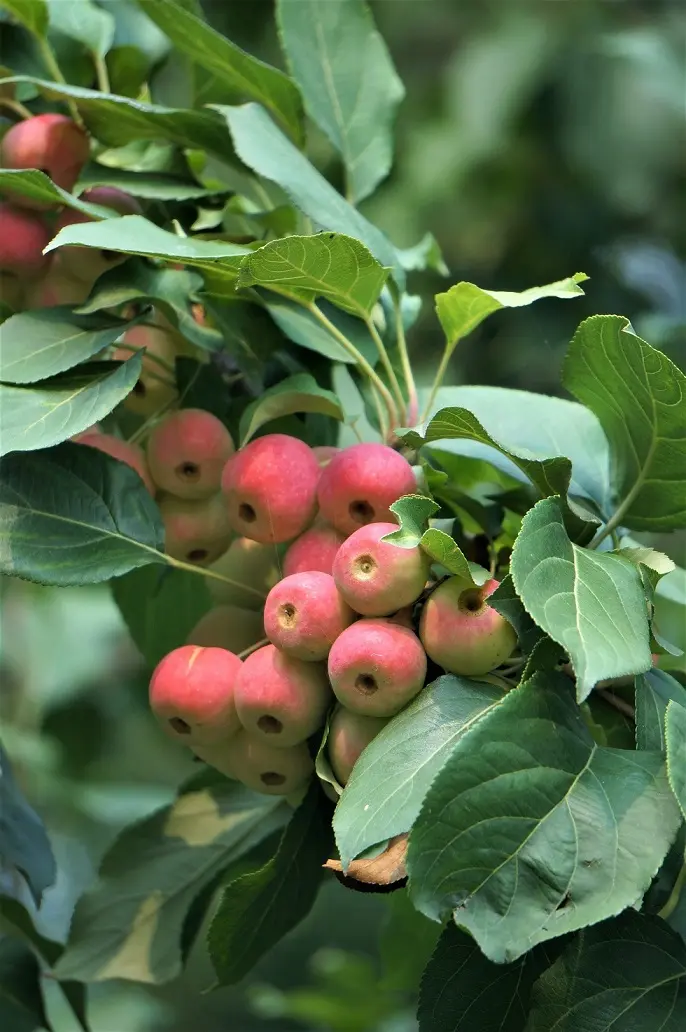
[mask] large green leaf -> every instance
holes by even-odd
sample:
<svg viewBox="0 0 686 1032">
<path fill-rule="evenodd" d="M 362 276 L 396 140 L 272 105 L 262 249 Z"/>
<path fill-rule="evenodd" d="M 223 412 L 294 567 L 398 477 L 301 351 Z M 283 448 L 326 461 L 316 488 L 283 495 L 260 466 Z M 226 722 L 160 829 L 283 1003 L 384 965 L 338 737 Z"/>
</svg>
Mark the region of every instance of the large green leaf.
<svg viewBox="0 0 686 1032">
<path fill-rule="evenodd" d="M 568 679 L 562 674 L 538 673 L 513 691 L 457 745 L 431 785 L 410 838 L 408 864 L 412 898 L 421 911 L 439 921 L 452 914 L 454 921 L 472 934 L 486 956 L 497 963 L 512 962 L 538 943 L 610 917 L 640 899 L 659 868 L 680 825 L 680 813 L 670 789 L 662 753 L 636 752 L 600 747 L 594 742 L 577 705 Z"/>
<path fill-rule="evenodd" d="M 146 171 L 134 171 L 123 168 L 110 167 L 92 162 L 80 174 L 78 184 L 79 188 L 89 188 L 97 186 L 112 186 L 130 193 L 135 197 L 153 200 L 171 201 L 200 200 L 209 196 L 216 195 L 216 191 L 204 187 L 194 180 L 162 172 Z"/>
<path fill-rule="evenodd" d="M 393 267 L 395 280 L 402 288 L 405 277 L 396 252 L 387 237 L 366 219 L 347 201 L 340 195 L 278 128 L 264 109 L 257 104 L 252 103 L 240 106 L 220 106 L 216 108 L 224 117 L 229 127 L 237 154 L 248 167 L 283 188 L 296 206 L 312 219 L 316 227 L 350 236 L 362 242 L 383 267 Z"/>
<path fill-rule="evenodd" d="M 204 70 L 212 73 L 216 80 L 234 91 L 260 103 L 274 114 L 297 143 L 302 141 L 302 115 L 300 94 L 293 81 L 282 72 L 245 52 L 191 12 L 182 8 L 175 0 L 137 0 L 146 13 L 165 33 L 180 51 L 187 54 Z"/>
<path fill-rule="evenodd" d="M 639 530 L 668 530 L 686 525 L 686 376 L 664 355 L 636 336 L 626 317 L 605 315 L 592 317 L 581 323 L 571 343 L 564 366 L 563 381 L 568 390 L 593 411 L 602 425 L 612 448 L 612 481 L 617 497 L 619 522 L 629 528 Z"/>
<path fill-rule="evenodd" d="M 0 743 L 0 878 L 13 868 L 19 871 L 25 880 L 35 900 L 38 904 L 45 889 L 52 885 L 56 876 L 56 866 L 47 834 L 41 820 L 26 800 L 15 780 L 6 754 Z"/>
<path fill-rule="evenodd" d="M 43 172 L 37 169 L 0 169 L 0 194 L 14 195 L 54 206 L 65 206 L 90 216 L 95 219 L 112 218 L 115 213 L 107 207 L 83 201 L 73 194 L 60 188 Z"/>
<path fill-rule="evenodd" d="M 246 408 L 240 419 L 240 439 L 242 445 L 248 442 L 263 425 L 286 415 L 308 412 L 317 413 L 339 420 L 344 420 L 344 413 L 339 400 L 332 392 L 318 386 L 311 374 L 299 373 L 284 380 L 266 391 Z"/>
<path fill-rule="evenodd" d="M 557 961 L 539 980 L 533 990 L 533 1005 L 526 1032 L 671 1032 L 681 1032 L 686 1026 L 686 947 L 678 935 L 657 917 L 629 910 L 619 917 L 583 931 L 571 942 Z"/>
<path fill-rule="evenodd" d="M 667 706 L 665 721 L 666 752 L 669 778 L 672 789 L 683 813 L 686 818 L 686 707 L 678 702 L 670 701 Z"/>
<path fill-rule="evenodd" d="M 33 386 L 0 385 L 0 456 L 15 451 L 30 451 L 48 447 L 64 441 L 88 428 L 108 414 L 130 393 L 139 378 L 142 361 L 141 355 L 134 355 L 124 363 L 106 361 L 94 362 L 58 375 Z"/>
<path fill-rule="evenodd" d="M 50 450 L 5 456 L 0 462 L 0 572 L 47 584 L 76 585 L 104 581 L 151 562 L 164 562 L 166 557 L 161 554 L 164 543 L 163 529 L 159 512 L 138 474 L 128 466 L 95 449 L 66 442 Z"/>
<path fill-rule="evenodd" d="M 55 30 L 83 44 L 88 50 L 102 58 L 107 54 L 113 42 L 115 31 L 115 21 L 113 15 L 89 0 L 81 0 L 77 3 L 60 0 L 48 0 L 50 28 Z"/>
<path fill-rule="evenodd" d="M 22 943 L 7 937 L 1 937 L 0 942 L 0 1015 L 4 1032 L 40 1032 L 51 1027 L 45 1012 L 41 991 L 41 968 L 33 953 Z"/>
<path fill-rule="evenodd" d="M 364 0 L 327 0 L 326 4 L 313 0 L 279 0 L 277 11 L 281 39 L 293 74 L 301 89 L 307 112 L 326 134 L 343 158 L 346 173 L 348 198 L 355 204 L 368 196 L 388 173 L 392 163 L 392 125 L 397 106 L 404 96 L 404 88 L 396 73 L 385 43 L 375 27 L 370 11 Z"/>
<path fill-rule="evenodd" d="M 491 684 L 446 674 L 427 686 L 413 702 L 387 725 L 366 749 L 357 763 L 340 799 L 334 817 L 334 832 L 344 866 L 372 846 L 411 829 L 431 783 L 446 761 L 457 741 L 502 699 L 503 693 Z"/>
<path fill-rule="evenodd" d="M 421 547 L 434 563 L 438 563 L 451 574 L 462 577 L 474 585 L 481 585 L 489 579 L 488 572 L 474 563 L 469 562 L 453 538 L 441 528 L 427 526 L 428 521 L 440 507 L 431 499 L 422 495 L 407 495 L 391 505 L 390 509 L 399 521 L 400 529 L 385 536 L 384 540 L 394 543 L 399 547 L 408 548 Z"/>
<path fill-rule="evenodd" d="M 528 612 L 539 626 L 569 654 L 576 676 L 578 700 L 583 702 L 598 680 L 646 672 L 652 665 L 648 612 L 640 570 L 635 564 L 618 554 L 597 552 L 574 545 L 566 533 L 559 504 L 554 497 L 537 502 L 524 519 L 512 553 L 510 571 L 517 592 Z"/>
<path fill-rule="evenodd" d="M 107 314 L 75 315 L 69 305 L 60 307 L 26 311 L 12 316 L 4 323 L 0 337 L 0 380 L 7 384 L 27 384 L 48 378 L 71 368 L 96 354 L 116 340 L 132 323 Z"/>
<path fill-rule="evenodd" d="M 331 856 L 332 844 L 330 805 L 315 781 L 287 826 L 275 855 L 259 870 L 242 875 L 225 888 L 208 933 L 207 944 L 219 984 L 226 985 L 239 981 L 261 957 L 308 914 L 316 898 L 323 872 L 323 863 Z"/>
<path fill-rule="evenodd" d="M 12 16 L 34 34 L 41 37 L 46 35 L 48 27 L 48 8 L 45 0 L 1 0 L 0 8 L 4 8 L 10 12 Z"/>
<path fill-rule="evenodd" d="M 318 319 L 300 304 L 269 291 L 258 291 L 264 306 L 281 331 L 294 342 L 320 354 L 334 362 L 356 365 L 357 358 L 349 353 Z M 360 320 L 322 300 L 317 304 L 329 321 L 334 324 L 372 365 L 378 360 L 378 351 L 365 324 Z"/>
<path fill-rule="evenodd" d="M 667 673 L 658 669 L 653 669 L 636 679 L 635 702 L 636 744 L 637 749 L 657 750 L 664 752 L 666 748 L 665 727 L 665 717 L 668 704 L 672 701 L 686 708 L 686 688 Z"/>
<path fill-rule="evenodd" d="M 279 798 L 256 794 L 224 778 L 187 786 L 172 805 L 125 829 L 105 856 L 100 872 L 100 882 L 85 894 L 77 905 L 67 947 L 56 967 L 56 976 L 91 982 L 117 978 L 150 983 L 166 981 L 179 973 L 182 961 L 182 939 L 186 918 L 195 900 L 216 880 L 223 870 L 282 825 L 287 811 Z"/>
<path fill-rule="evenodd" d="M 244 259 L 239 274 L 238 287 L 247 287 L 257 285 L 269 288 L 307 306 L 319 297 L 323 297 L 345 310 L 362 318 L 369 315 L 380 295 L 389 271 L 383 268 L 366 247 L 354 238 L 337 233 L 322 233 L 308 236 L 290 236 L 267 243 Z"/>
</svg>

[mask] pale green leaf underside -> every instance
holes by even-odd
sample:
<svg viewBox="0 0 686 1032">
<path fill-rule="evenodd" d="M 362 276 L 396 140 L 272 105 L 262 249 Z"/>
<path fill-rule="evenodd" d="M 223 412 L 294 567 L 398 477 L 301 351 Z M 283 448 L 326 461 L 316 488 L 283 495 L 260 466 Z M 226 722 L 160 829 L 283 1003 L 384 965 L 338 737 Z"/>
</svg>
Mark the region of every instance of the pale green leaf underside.
<svg viewBox="0 0 686 1032">
<path fill-rule="evenodd" d="M 684 815 L 686 818 L 686 708 L 678 702 L 670 701 L 667 706 L 665 721 L 665 732 L 667 761 L 669 781 L 675 796 Z"/>
<path fill-rule="evenodd" d="M 309 412 L 323 414 L 340 421 L 344 419 L 344 413 L 337 397 L 331 392 L 319 387 L 311 375 L 302 373 L 288 378 L 266 391 L 244 411 L 240 423 L 240 434 L 241 444 L 246 444 L 261 427 L 273 420 L 290 414 Z"/>
</svg>

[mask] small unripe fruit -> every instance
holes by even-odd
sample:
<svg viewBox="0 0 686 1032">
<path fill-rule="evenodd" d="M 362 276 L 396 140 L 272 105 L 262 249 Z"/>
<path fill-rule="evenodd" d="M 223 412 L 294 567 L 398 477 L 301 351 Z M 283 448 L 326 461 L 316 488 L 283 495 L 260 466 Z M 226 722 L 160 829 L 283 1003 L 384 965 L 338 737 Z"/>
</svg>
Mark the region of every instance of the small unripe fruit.
<svg viewBox="0 0 686 1032">
<path fill-rule="evenodd" d="M 287 656 L 271 644 L 251 654 L 244 662 L 235 687 L 235 702 L 241 724 L 251 734 L 277 747 L 287 747 L 299 744 L 320 728 L 331 700 L 331 695 L 324 664 L 304 661 Z"/>
<path fill-rule="evenodd" d="M 341 704 L 354 712 L 377 717 L 389 717 L 397 713 L 422 689 L 426 673 L 426 655 L 418 638 L 411 630 L 381 619 L 363 619 L 354 623 L 339 636 L 329 654 L 328 671 L 333 691 Z"/>
<path fill-rule="evenodd" d="M 153 429 L 148 440 L 147 453 L 151 474 L 158 488 L 181 498 L 203 499 L 220 491 L 222 473 L 225 463 L 235 450 L 229 432 L 220 420 L 210 413 L 199 409 L 183 409 L 169 415 Z"/>
<path fill-rule="evenodd" d="M 250 789 L 265 794 L 286 796 L 304 786 L 314 772 L 314 764 L 307 747 L 304 743 L 288 748 L 276 748 L 242 730 L 226 741 L 194 750 L 198 757 L 228 777 L 238 780 Z"/>
<path fill-rule="evenodd" d="M 210 498 L 199 500 L 178 499 L 170 495 L 163 496 L 158 502 L 165 529 L 165 552 L 174 558 L 198 565 L 206 566 L 215 561 L 226 551 L 230 543 L 231 531 L 227 523 L 225 510 L 221 496 L 218 494 Z"/>
<path fill-rule="evenodd" d="M 281 576 L 280 550 L 278 546 L 261 544 L 246 538 L 240 537 L 232 541 L 226 553 L 210 566 L 213 571 L 234 583 L 228 584 L 215 579 L 208 579 L 207 587 L 213 599 L 218 602 L 231 604 L 262 613 L 265 598 L 269 591 Z"/>
<path fill-rule="evenodd" d="M 150 493 L 154 495 L 155 489 L 149 473 L 144 453 L 140 447 L 110 434 L 100 433 L 91 429 L 78 436 L 77 443 L 97 449 L 128 465 L 138 473 Z"/>
<path fill-rule="evenodd" d="M 54 113 L 39 114 L 14 125 L 5 135 L 0 144 L 0 167 L 11 169 L 38 169 L 48 175 L 56 185 L 67 191 L 71 192 L 83 167 L 88 159 L 90 150 L 88 136 L 70 117 Z M 22 207 L 44 209 L 52 205 L 13 195 L 14 202 Z"/>
<path fill-rule="evenodd" d="M 204 648 L 193 645 L 184 645 L 165 656 L 155 669 L 150 684 L 149 695 L 151 708 L 165 731 L 172 737 L 191 747 L 221 741 L 236 733 L 240 727 L 234 703 L 235 683 L 242 665 L 240 659 L 229 651 L 219 648 Z"/>
<path fill-rule="evenodd" d="M 289 655 L 301 660 L 316 661 L 325 660 L 337 636 L 355 619 L 355 614 L 338 593 L 334 580 L 330 575 L 319 572 L 305 572 L 284 578 L 272 588 L 265 603 L 264 612 L 264 625 L 267 636 L 274 645 Z"/>
<path fill-rule="evenodd" d="M 257 541 L 278 543 L 293 540 L 312 522 L 316 512 L 316 491 L 319 472 L 317 461 L 310 448 L 300 440 L 283 434 L 270 434 L 252 441 L 228 461 L 224 469 L 222 483 L 231 525 L 237 533 Z"/>
<path fill-rule="evenodd" d="M 201 618 L 187 637 L 187 643 L 207 647 L 218 647 L 226 649 L 237 654 L 248 648 L 264 637 L 263 620 L 259 614 L 227 604 L 214 607 Z"/>
<path fill-rule="evenodd" d="M 61 305 L 69 305 L 73 307 L 80 305 L 86 300 L 90 292 L 89 285 L 70 276 L 65 269 L 59 254 L 55 254 L 51 259 L 46 273 L 35 283 L 30 285 L 27 291 L 25 305 L 26 309 L 39 309 Z"/>
<path fill-rule="evenodd" d="M 0 204 L 0 270 L 12 274 L 19 279 L 38 277 L 48 266 L 48 258 L 42 251 L 49 243 L 51 236 L 49 231 L 38 216 L 26 211 L 16 209 L 7 204 Z"/>
<path fill-rule="evenodd" d="M 114 350 L 112 357 L 117 360 L 124 361 L 137 351 L 143 349 L 142 368 L 141 374 L 131 393 L 127 397 L 123 404 L 129 411 L 145 417 L 153 414 L 164 406 L 172 404 L 178 395 L 173 372 L 177 349 L 174 337 L 167 331 L 148 324 L 139 324 L 126 331 L 119 346 Z"/>
<path fill-rule="evenodd" d="M 82 280 L 90 286 L 105 272 L 124 261 L 129 256 L 118 252 L 70 245 L 59 249 L 65 269 L 72 277 Z M 137 200 L 127 193 L 116 188 L 103 186 L 86 190 L 79 198 L 86 202 L 100 205 L 112 209 L 121 215 L 142 214 L 142 209 Z M 66 226 L 96 221 L 83 212 L 65 208 L 57 219 L 55 226 L 55 235 Z"/>
<path fill-rule="evenodd" d="M 298 573 L 316 571 L 332 574 L 334 559 L 345 537 L 328 524 L 316 523 L 293 542 L 288 549 L 284 557 L 284 575 L 288 576 Z"/>
<path fill-rule="evenodd" d="M 493 579 L 479 588 L 462 578 L 454 575 L 441 583 L 431 594 L 424 605 L 420 620 L 420 638 L 429 657 L 445 670 L 455 674 L 474 676 L 485 674 L 496 668 L 510 656 L 517 643 L 517 636 L 511 624 L 485 601 L 494 592 L 499 582 Z"/>
<path fill-rule="evenodd" d="M 366 747 L 388 723 L 388 718 L 373 717 L 353 712 L 339 705 L 331 717 L 327 742 L 327 750 L 332 770 L 339 784 L 344 786 L 348 780 L 355 764 Z"/>
<path fill-rule="evenodd" d="M 423 591 L 430 569 L 430 559 L 419 547 L 403 548 L 381 539 L 386 535 L 398 530 L 397 524 L 375 523 L 357 530 L 340 547 L 333 564 L 333 576 L 339 591 L 354 610 L 366 616 L 383 616 L 391 614 L 415 601 Z"/>
<path fill-rule="evenodd" d="M 402 496 L 416 491 L 416 481 L 411 466 L 400 454 L 388 446 L 376 443 L 361 443 L 347 448 L 335 455 L 321 473 L 317 492 L 319 507 L 324 519 L 346 535 L 351 534 L 360 527 L 374 522 L 389 521 L 393 517 L 388 507 Z"/>
</svg>

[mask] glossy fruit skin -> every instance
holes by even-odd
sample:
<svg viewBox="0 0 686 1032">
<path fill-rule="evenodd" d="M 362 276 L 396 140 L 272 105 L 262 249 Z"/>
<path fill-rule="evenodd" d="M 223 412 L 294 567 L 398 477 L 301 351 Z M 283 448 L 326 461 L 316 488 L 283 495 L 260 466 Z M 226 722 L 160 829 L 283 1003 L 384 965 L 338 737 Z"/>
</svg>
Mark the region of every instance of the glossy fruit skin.
<svg viewBox="0 0 686 1032">
<path fill-rule="evenodd" d="M 294 746 L 304 741 L 322 726 L 326 712 L 332 700 L 324 664 L 303 661 L 286 655 L 270 644 L 261 648 L 246 658 L 235 688 L 236 706 L 241 724 L 252 735 L 278 748 Z"/>
<path fill-rule="evenodd" d="M 426 673 L 426 656 L 418 637 L 409 629 L 382 619 L 362 619 L 351 625 L 338 637 L 329 654 L 328 673 L 334 693 L 341 704 L 354 712 L 376 717 L 392 717 L 422 690 Z"/>
<path fill-rule="evenodd" d="M 60 248 L 63 264 L 68 274 L 90 285 L 105 272 L 126 260 L 128 255 L 116 252 L 93 248 L 68 245 Z M 80 200 L 112 209 L 120 215 L 141 214 L 142 208 L 136 199 L 129 194 L 116 188 L 103 186 L 91 188 L 80 195 Z M 58 217 L 55 226 L 55 235 L 66 226 L 97 221 L 83 212 L 65 208 Z"/>
<path fill-rule="evenodd" d="M 165 552 L 174 558 L 200 566 L 207 566 L 214 562 L 228 549 L 231 538 L 231 531 L 227 523 L 225 510 L 221 496 L 217 494 L 209 498 L 200 500 L 179 499 L 171 495 L 163 495 L 158 502 L 165 529 Z"/>
<path fill-rule="evenodd" d="M 243 537 L 239 537 L 232 541 L 224 555 L 211 564 L 211 569 L 234 583 L 228 583 L 209 578 L 207 586 L 211 596 L 217 602 L 228 603 L 262 613 L 265 598 L 271 588 L 281 577 L 281 562 L 280 547 L 272 545 L 259 543 Z M 248 588 L 257 589 L 254 591 L 245 590 Z M 246 589 L 239 587 L 245 585 Z"/>
<path fill-rule="evenodd" d="M 159 489 L 181 498 L 200 499 L 209 497 L 220 490 L 222 472 L 227 460 L 234 452 L 234 444 L 228 431 L 221 421 L 209 412 L 188 408 L 172 413 L 163 419 L 150 433 L 147 446 L 148 461 L 152 477 Z"/>
<path fill-rule="evenodd" d="M 125 463 L 137 472 L 143 481 L 150 494 L 155 495 L 155 488 L 150 476 L 145 456 L 141 448 L 113 435 L 95 431 L 91 429 L 79 435 L 76 443 L 98 449 Z"/>
<path fill-rule="evenodd" d="M 122 337 L 120 345 L 113 350 L 112 358 L 119 361 L 126 361 L 139 350 L 143 350 L 141 375 L 132 391 L 123 402 L 124 407 L 135 414 L 145 417 L 152 415 L 164 406 L 173 404 L 178 395 L 173 372 L 177 349 L 174 337 L 168 331 L 149 324 L 139 324 L 127 330 Z"/>
<path fill-rule="evenodd" d="M 218 648 L 204 648 L 193 645 L 185 645 L 174 650 L 162 659 L 153 673 L 149 689 L 150 704 L 154 714 L 168 735 L 190 747 L 201 746 L 224 740 L 240 730 L 234 702 L 235 683 L 241 668 L 241 660 L 229 651 Z"/>
<path fill-rule="evenodd" d="M 283 564 L 284 576 L 288 576 L 298 573 L 316 571 L 332 574 L 334 559 L 345 537 L 328 524 L 316 522 L 313 526 L 306 530 L 290 545 L 284 557 Z"/>
<path fill-rule="evenodd" d="M 416 492 L 416 480 L 411 466 L 399 453 L 386 445 L 375 443 L 360 443 L 347 448 L 332 457 L 328 465 L 322 470 L 317 493 L 319 508 L 324 519 L 345 535 L 349 535 L 364 525 L 394 519 L 388 507 L 403 495 Z"/>
<path fill-rule="evenodd" d="M 48 267 L 48 256 L 41 253 L 51 240 L 51 234 L 39 216 L 25 210 L 21 210 L 3 202 L 0 206 L 0 271 L 9 273 L 21 280 L 27 278 L 36 278 Z"/>
<path fill-rule="evenodd" d="M 399 529 L 396 523 L 374 523 L 356 530 L 340 547 L 333 563 L 333 576 L 339 591 L 351 607 L 360 614 L 372 617 L 387 616 L 416 601 L 424 589 L 430 570 L 430 559 L 418 546 L 407 549 L 381 539 Z"/>
<path fill-rule="evenodd" d="M 80 173 L 89 156 L 90 148 L 87 134 L 69 117 L 54 113 L 44 113 L 16 124 L 5 134 L 0 144 L 0 167 L 11 169 L 38 169 L 46 173 L 55 184 L 68 192 L 72 191 Z M 44 210 L 54 206 L 14 195 L 13 200 L 18 206 Z"/>
<path fill-rule="evenodd" d="M 487 597 L 494 592 L 499 582 L 493 579 L 478 589 L 465 579 L 455 576 L 443 581 L 431 594 L 424 605 L 420 620 L 420 638 L 429 657 L 448 672 L 470 676 L 483 675 L 495 669 L 509 657 L 517 644 L 517 636 L 511 624 L 486 602 Z"/>
<path fill-rule="evenodd" d="M 355 764 L 366 747 L 388 723 L 388 718 L 373 717 L 353 712 L 338 704 L 330 718 L 327 751 L 332 770 L 340 785 L 346 786 Z"/>
<path fill-rule="evenodd" d="M 315 571 L 296 574 L 283 579 L 272 588 L 265 602 L 264 613 L 265 632 L 272 643 L 288 655 L 305 661 L 320 661 L 326 659 L 333 643 L 341 632 L 354 621 L 355 615 L 339 594 L 333 579 L 329 574 Z"/>
<path fill-rule="evenodd" d="M 289 748 L 275 748 L 267 742 L 254 737 L 242 729 L 237 734 L 225 741 L 194 749 L 197 756 L 228 777 L 239 781 L 252 790 L 269 795 L 286 796 L 304 786 L 314 773 L 314 763 L 305 742 Z"/>
<path fill-rule="evenodd" d="M 207 647 L 218 647 L 226 649 L 237 654 L 248 648 L 264 637 L 263 621 L 260 614 L 228 604 L 214 607 L 204 614 L 188 635 L 186 643 Z"/>
<path fill-rule="evenodd" d="M 312 521 L 316 513 L 316 491 L 320 470 L 311 448 L 296 438 L 281 434 L 270 434 L 250 442 L 228 461 L 224 469 L 222 481 L 231 526 L 238 533 L 255 541 L 277 543 L 289 541 L 300 535 Z"/>
</svg>

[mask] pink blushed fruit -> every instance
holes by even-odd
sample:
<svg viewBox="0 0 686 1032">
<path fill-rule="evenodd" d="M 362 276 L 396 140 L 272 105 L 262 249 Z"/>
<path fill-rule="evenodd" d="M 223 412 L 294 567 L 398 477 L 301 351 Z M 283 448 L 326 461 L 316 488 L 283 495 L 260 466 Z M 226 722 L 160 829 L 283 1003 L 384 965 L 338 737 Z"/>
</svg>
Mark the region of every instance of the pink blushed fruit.
<svg viewBox="0 0 686 1032">
<path fill-rule="evenodd" d="M 77 443 L 97 449 L 128 465 L 138 473 L 150 493 L 154 495 L 155 489 L 148 470 L 145 456 L 141 448 L 110 434 L 100 433 L 91 429 L 78 436 Z"/>
<path fill-rule="evenodd" d="M 319 467 L 311 449 L 301 441 L 288 435 L 270 434 L 252 441 L 228 461 L 224 469 L 222 481 L 231 526 L 239 534 L 263 543 L 277 543 L 291 540 L 299 535 L 312 521 L 316 512 L 316 490 L 319 477 Z"/>
<path fill-rule="evenodd" d="M 370 743 L 388 723 L 388 718 L 375 717 L 353 712 L 339 705 L 331 717 L 327 742 L 327 750 L 332 770 L 339 784 L 343 786 L 348 782 L 354 766 L 362 753 Z"/>
<path fill-rule="evenodd" d="M 476 587 L 464 578 L 454 576 L 441 583 L 431 594 L 424 605 L 420 620 L 420 638 L 430 658 L 448 672 L 470 676 L 486 674 L 497 667 L 509 657 L 517 644 L 517 636 L 511 624 L 487 603 L 486 599 L 496 590 L 499 581 L 492 579 L 481 587 Z"/>
<path fill-rule="evenodd" d="M 267 636 L 274 645 L 289 655 L 301 660 L 318 661 L 326 659 L 332 645 L 340 633 L 354 621 L 355 615 L 339 594 L 333 579 L 329 574 L 314 571 L 296 574 L 286 577 L 273 587 L 266 600 L 264 610 L 264 625 Z"/>
<path fill-rule="evenodd" d="M 288 748 L 276 748 L 241 729 L 236 735 L 225 741 L 202 747 L 194 750 L 198 757 L 225 775 L 239 781 L 254 791 L 271 795 L 288 795 L 304 786 L 314 773 L 314 764 L 307 747 L 304 743 Z"/>
<path fill-rule="evenodd" d="M 67 192 L 71 192 L 89 156 L 90 148 L 87 134 L 69 117 L 54 113 L 39 114 L 14 125 L 5 135 L 0 144 L 0 167 L 11 169 L 38 169 L 48 175 L 55 184 Z M 52 205 L 17 196 L 12 197 L 17 205 L 34 209 L 48 208 Z"/>
<path fill-rule="evenodd" d="M 331 700 L 331 694 L 324 664 L 304 661 L 285 655 L 272 644 L 259 649 L 246 658 L 235 688 L 236 708 L 243 727 L 251 734 L 276 747 L 289 747 L 299 744 L 320 728 Z"/>
<path fill-rule="evenodd" d="M 374 617 L 389 615 L 414 602 L 423 591 L 430 570 L 430 559 L 419 547 L 403 548 L 381 539 L 386 535 L 398 530 L 397 524 L 385 523 L 373 523 L 356 531 L 340 546 L 333 565 L 333 576 L 339 591 L 353 609 L 362 615 Z"/>
<path fill-rule="evenodd" d="M 179 499 L 170 495 L 165 495 L 158 501 L 165 529 L 165 552 L 174 558 L 198 565 L 206 566 L 214 562 L 228 549 L 231 537 L 231 532 L 226 519 L 226 514 L 221 496 L 218 494 L 206 499 L 198 500 Z"/>
<path fill-rule="evenodd" d="M 210 413 L 199 409 L 182 409 L 166 417 L 153 429 L 148 440 L 147 451 L 148 461 L 152 477 L 158 488 L 181 498 L 194 499 L 205 498 L 220 491 L 222 471 L 227 460 L 234 453 L 234 446 L 229 432 L 220 420 Z"/>
<path fill-rule="evenodd" d="M 374 522 L 387 521 L 393 518 L 388 507 L 402 496 L 416 491 L 416 481 L 411 466 L 399 453 L 386 445 L 375 443 L 361 443 L 347 448 L 335 455 L 321 473 L 317 492 L 319 508 L 324 519 L 344 534 L 351 534 L 360 527 Z"/>
<path fill-rule="evenodd" d="M 389 717 L 400 711 L 422 689 L 426 673 L 426 655 L 418 638 L 411 630 L 382 619 L 363 619 L 354 623 L 339 636 L 331 649 L 328 660 L 328 673 L 334 693 L 341 704 L 354 712 L 376 717 Z"/>
<path fill-rule="evenodd" d="M 187 637 L 187 643 L 207 647 L 218 647 L 226 649 L 237 654 L 252 646 L 264 637 L 263 619 L 259 614 L 230 604 L 225 604 L 210 609 L 197 623 Z"/>
<path fill-rule="evenodd" d="M 40 275 L 48 266 L 48 257 L 42 253 L 50 240 L 50 232 L 38 216 L 27 211 L 17 209 L 8 204 L 0 204 L 0 271 L 10 273 L 19 279 L 34 278 Z"/>
<path fill-rule="evenodd" d="M 126 331 L 118 347 L 114 349 L 112 356 L 116 360 L 125 361 L 138 351 L 143 351 L 141 374 L 132 391 L 123 402 L 124 407 L 135 414 L 145 417 L 152 415 L 163 407 L 173 404 L 177 396 L 177 392 L 173 370 L 177 351 L 176 341 L 173 335 L 165 330 L 149 324 L 139 324 Z"/>
<path fill-rule="evenodd" d="M 189 746 L 208 744 L 225 739 L 238 731 L 240 727 L 234 703 L 234 686 L 242 664 L 237 656 L 222 648 L 204 648 L 193 645 L 185 645 L 172 651 L 163 658 L 153 673 L 149 690 L 150 705 L 156 717 L 167 734 Z"/>
<path fill-rule="evenodd" d="M 285 555 L 283 567 L 285 576 L 311 571 L 317 571 L 332 574 L 334 559 L 345 537 L 328 524 L 316 523 L 291 544 Z"/>
<path fill-rule="evenodd" d="M 128 255 L 113 251 L 69 245 L 59 249 L 65 270 L 73 277 L 91 285 L 105 272 L 127 259 Z M 87 190 L 81 195 L 80 200 L 112 209 L 120 215 L 141 214 L 142 210 L 137 200 L 127 193 L 116 188 L 104 186 Z M 55 226 L 55 234 L 67 226 L 95 221 L 92 217 L 83 212 L 71 209 L 64 209 L 58 217 Z"/>
</svg>

